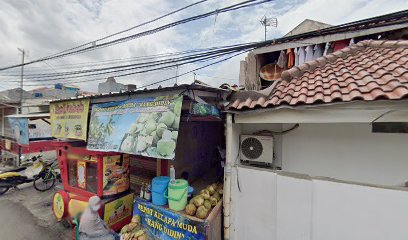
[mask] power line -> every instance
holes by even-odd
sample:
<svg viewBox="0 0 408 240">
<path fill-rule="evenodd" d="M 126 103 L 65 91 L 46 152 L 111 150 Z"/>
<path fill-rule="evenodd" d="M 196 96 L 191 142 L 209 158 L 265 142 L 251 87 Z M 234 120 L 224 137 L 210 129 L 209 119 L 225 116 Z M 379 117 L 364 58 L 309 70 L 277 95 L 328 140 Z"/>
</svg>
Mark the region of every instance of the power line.
<svg viewBox="0 0 408 240">
<path fill-rule="evenodd" d="M 273 0 L 265 0 L 261 1 L 253 0 L 250 0 L 242 2 L 230 6 L 213 11 L 191 17 L 174 22 L 155 28 L 114 40 L 99 44 L 94 44 L 91 46 L 71 51 L 66 50 L 59 53 L 25 63 L 22 65 L 27 65 L 47 60 L 63 57 L 74 54 L 85 52 L 92 51 L 96 49 L 102 48 L 114 45 L 131 40 L 153 34 L 178 25 L 183 24 L 200 19 L 206 18 L 213 15 L 240 9 L 261 4 Z M 1 68 L 0 67 L 0 71 L 22 66 L 19 64 Z"/>
<path fill-rule="evenodd" d="M 198 54 L 188 55 L 184 57 L 181 57 L 169 59 L 132 64 L 116 66 L 112 67 L 101 68 L 86 70 L 71 72 L 66 72 L 50 74 L 32 75 L 29 79 L 39 79 L 36 81 L 45 81 L 61 79 L 65 79 L 66 76 L 84 77 L 89 76 L 126 71 L 132 70 L 140 68 L 144 68 L 172 63 L 182 62 L 187 60 L 196 59 L 200 60 L 202 58 L 220 55 L 224 55 L 231 52 L 238 51 L 244 49 L 241 47 L 235 47 L 235 48 L 216 50 L 217 51 L 206 52 Z"/>
<path fill-rule="evenodd" d="M 223 55 L 213 56 L 209 57 L 198 60 L 193 60 L 185 62 L 181 64 L 180 63 L 162 67 L 153 68 L 145 70 L 137 71 L 135 71 L 127 73 L 113 75 L 109 75 L 109 76 L 118 77 L 130 76 L 131 75 L 140 74 L 154 71 L 170 69 L 180 66 L 194 63 L 199 62 L 203 62 L 208 61 L 219 58 L 223 56 L 225 56 L 225 54 L 221 54 Z M 77 80 L 67 81 L 65 82 L 72 83 L 78 83 L 89 82 L 93 81 L 106 80 L 106 78 L 99 78 L 97 79 L 91 79 Z M 43 84 L 26 84 L 26 86 L 40 86 Z"/>
<path fill-rule="evenodd" d="M 194 72 L 205 68 L 211 66 L 225 61 L 242 54 L 247 52 L 250 50 L 245 50 L 233 55 L 220 60 L 194 69 L 186 72 L 182 74 L 168 78 L 161 80 L 155 82 L 150 84 L 144 85 L 136 89 L 138 89 L 145 88 L 160 83 L 174 79 L 174 78 L 183 76 Z"/>
</svg>

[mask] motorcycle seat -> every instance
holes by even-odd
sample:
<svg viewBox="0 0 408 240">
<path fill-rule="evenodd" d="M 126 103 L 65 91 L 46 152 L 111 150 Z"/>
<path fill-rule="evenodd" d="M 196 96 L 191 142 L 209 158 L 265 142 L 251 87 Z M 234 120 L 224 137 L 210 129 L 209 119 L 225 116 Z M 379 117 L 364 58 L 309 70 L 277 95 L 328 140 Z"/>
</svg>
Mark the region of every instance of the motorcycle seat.
<svg viewBox="0 0 408 240">
<path fill-rule="evenodd" d="M 21 173 L 15 172 L 7 172 L 5 173 L 1 173 L 0 175 L 0 179 L 2 179 L 12 177 L 22 176 Z"/>
</svg>

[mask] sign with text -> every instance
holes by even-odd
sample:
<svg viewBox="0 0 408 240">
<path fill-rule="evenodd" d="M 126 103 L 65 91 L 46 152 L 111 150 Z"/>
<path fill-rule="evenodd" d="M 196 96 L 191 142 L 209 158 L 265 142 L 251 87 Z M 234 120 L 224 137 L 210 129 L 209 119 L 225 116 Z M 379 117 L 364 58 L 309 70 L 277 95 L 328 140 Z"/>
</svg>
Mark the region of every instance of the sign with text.
<svg viewBox="0 0 408 240">
<path fill-rule="evenodd" d="M 179 127 L 182 102 L 183 96 L 164 96 L 139 99 L 134 99 L 93 105 L 90 122 L 87 149 L 90 150 L 119 152 L 156 158 L 169 159 L 174 159 Z"/>
<path fill-rule="evenodd" d="M 104 220 L 109 226 L 113 226 L 115 224 L 132 215 L 133 201 L 133 193 L 127 195 L 105 204 L 104 215 Z"/>
<path fill-rule="evenodd" d="M 144 227 L 149 230 L 148 233 L 153 236 L 150 237 L 157 239 L 172 240 L 189 239 L 202 240 L 206 239 L 205 233 L 206 227 L 206 223 L 199 221 L 195 221 L 182 215 L 162 207 L 153 204 L 140 199 L 136 199 L 134 208 L 133 215 L 137 215 L 141 216 L 143 228 Z"/>
<path fill-rule="evenodd" d="M 73 139 L 86 140 L 87 136 L 87 124 L 90 99 L 81 99 L 77 100 L 69 101 L 50 103 L 50 114 L 51 124 L 52 136 L 56 138 L 68 138 Z"/>
</svg>

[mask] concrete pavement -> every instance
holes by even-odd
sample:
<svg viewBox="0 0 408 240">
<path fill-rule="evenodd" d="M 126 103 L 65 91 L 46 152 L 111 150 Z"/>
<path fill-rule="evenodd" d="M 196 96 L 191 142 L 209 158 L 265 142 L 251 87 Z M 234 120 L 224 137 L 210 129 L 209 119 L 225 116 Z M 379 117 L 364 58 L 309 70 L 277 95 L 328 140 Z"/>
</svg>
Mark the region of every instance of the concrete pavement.
<svg viewBox="0 0 408 240">
<path fill-rule="evenodd" d="M 49 240 L 60 239 L 65 240 L 72 239 L 73 234 L 73 230 L 64 228 L 55 218 L 51 209 L 51 199 L 55 189 L 45 192 L 39 192 L 34 189 L 31 184 L 27 184 L 22 186 L 20 191 L 12 190 L 0 197 L 0 239 L 15 240 Z"/>
</svg>

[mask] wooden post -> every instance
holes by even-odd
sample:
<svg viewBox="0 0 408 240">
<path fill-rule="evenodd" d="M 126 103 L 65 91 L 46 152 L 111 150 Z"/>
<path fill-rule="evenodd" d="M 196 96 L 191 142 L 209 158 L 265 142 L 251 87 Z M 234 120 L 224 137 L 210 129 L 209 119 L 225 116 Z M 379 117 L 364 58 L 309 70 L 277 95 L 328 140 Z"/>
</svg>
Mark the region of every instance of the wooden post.
<svg viewBox="0 0 408 240">
<path fill-rule="evenodd" d="M 156 164 L 156 176 L 161 176 L 161 159 L 157 159 Z"/>
</svg>

